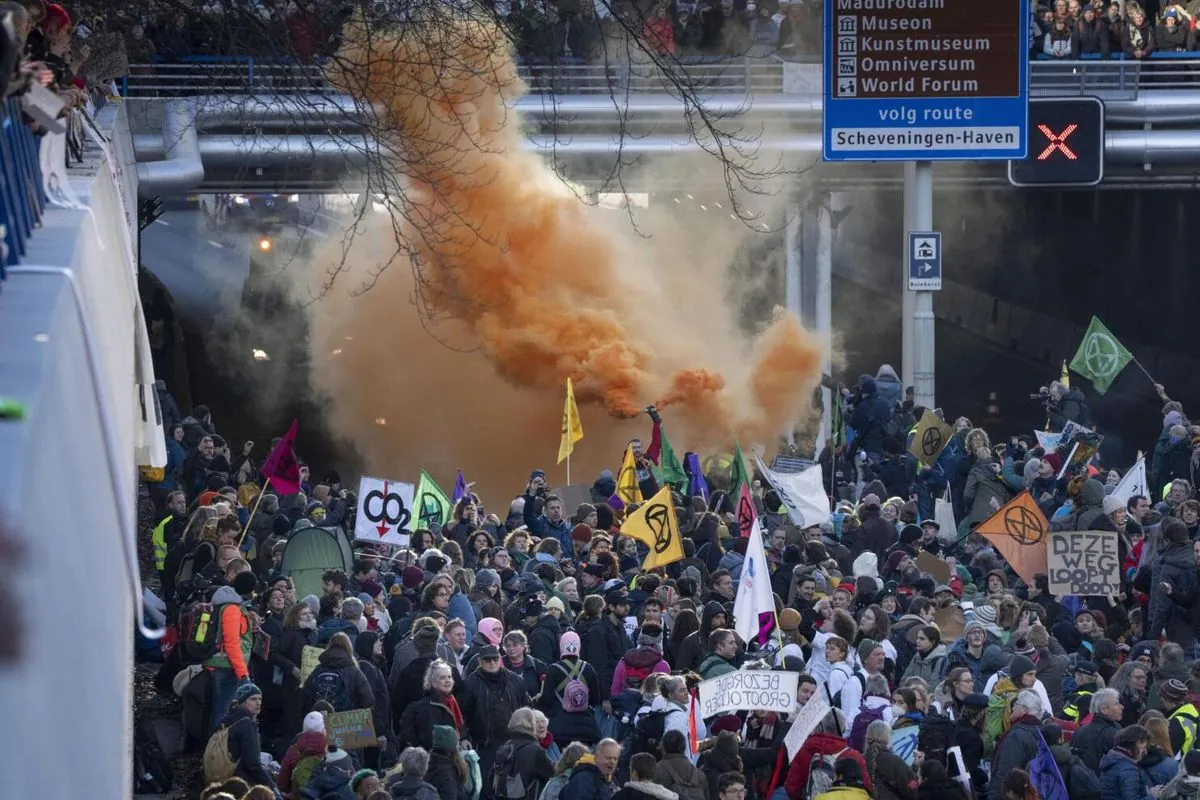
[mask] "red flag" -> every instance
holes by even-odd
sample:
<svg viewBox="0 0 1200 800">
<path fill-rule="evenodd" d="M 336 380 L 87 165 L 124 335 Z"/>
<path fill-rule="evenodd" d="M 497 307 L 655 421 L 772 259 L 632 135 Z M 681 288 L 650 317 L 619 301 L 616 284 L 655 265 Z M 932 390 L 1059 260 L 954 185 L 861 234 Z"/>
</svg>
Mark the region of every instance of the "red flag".
<svg viewBox="0 0 1200 800">
<path fill-rule="evenodd" d="M 297 421 L 294 419 L 288 431 L 269 455 L 262 468 L 262 473 L 275 488 L 278 494 L 283 495 L 297 494 L 301 491 L 299 469 L 299 464 L 293 451 L 293 446 L 297 433 Z"/>
</svg>

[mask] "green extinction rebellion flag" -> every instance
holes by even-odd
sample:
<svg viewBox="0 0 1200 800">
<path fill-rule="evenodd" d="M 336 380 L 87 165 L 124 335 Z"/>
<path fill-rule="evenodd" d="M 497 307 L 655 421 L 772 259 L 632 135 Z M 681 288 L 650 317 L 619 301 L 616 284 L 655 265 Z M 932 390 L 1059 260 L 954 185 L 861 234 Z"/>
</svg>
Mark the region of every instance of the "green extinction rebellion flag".
<svg viewBox="0 0 1200 800">
<path fill-rule="evenodd" d="M 429 528 L 446 524 L 452 518 L 453 504 L 451 500 L 437 484 L 427 471 L 422 469 L 419 482 L 415 492 L 415 505 L 418 528 Z"/>
<path fill-rule="evenodd" d="M 1093 316 L 1088 329 L 1070 365 L 1071 369 L 1092 381 L 1096 391 L 1102 394 L 1107 391 L 1111 383 L 1116 377 L 1133 359 L 1132 355 L 1103 324 L 1097 317 Z"/>
</svg>

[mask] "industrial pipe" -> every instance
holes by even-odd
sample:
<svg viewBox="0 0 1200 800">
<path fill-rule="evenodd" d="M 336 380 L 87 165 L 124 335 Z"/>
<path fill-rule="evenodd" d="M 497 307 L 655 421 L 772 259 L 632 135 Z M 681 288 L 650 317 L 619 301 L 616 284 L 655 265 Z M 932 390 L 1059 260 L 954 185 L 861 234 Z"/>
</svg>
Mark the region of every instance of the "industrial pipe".
<svg viewBox="0 0 1200 800">
<path fill-rule="evenodd" d="M 163 160 L 139 162 L 137 168 L 139 194 L 145 196 L 185 194 L 203 183 L 205 173 L 198 137 L 196 122 L 197 98 L 169 100 L 164 108 L 160 141 Z"/>
</svg>

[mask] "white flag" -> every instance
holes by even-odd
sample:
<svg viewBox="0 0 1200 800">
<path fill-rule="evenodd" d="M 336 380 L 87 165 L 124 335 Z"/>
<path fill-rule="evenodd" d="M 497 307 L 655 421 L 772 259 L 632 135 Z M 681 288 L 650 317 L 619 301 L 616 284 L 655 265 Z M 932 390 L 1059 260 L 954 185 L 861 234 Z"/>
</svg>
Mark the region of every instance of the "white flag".
<svg viewBox="0 0 1200 800">
<path fill-rule="evenodd" d="M 766 643 L 774 627 L 775 608 L 771 584 L 769 564 L 766 557 L 759 520 L 755 517 L 751 530 L 739 581 L 738 590 L 734 604 L 735 632 L 747 643 L 755 639 L 761 646 Z"/>
<path fill-rule="evenodd" d="M 1034 432 L 1039 446 L 1048 454 L 1056 450 L 1061 439 L 1062 433 L 1035 431 Z"/>
<path fill-rule="evenodd" d="M 1147 489 L 1147 479 L 1144 458 L 1139 458 L 1135 465 L 1130 469 L 1116 486 L 1110 496 L 1120 500 L 1123 504 L 1127 504 L 1130 498 L 1137 495 L 1148 496 Z"/>
<path fill-rule="evenodd" d="M 780 497 L 794 523 L 803 528 L 816 525 L 830 518 L 831 512 L 828 495 L 823 484 L 823 475 L 819 463 L 798 473 L 790 474 L 780 473 L 767 468 L 756 452 L 755 457 L 757 469 L 775 490 Z"/>
</svg>

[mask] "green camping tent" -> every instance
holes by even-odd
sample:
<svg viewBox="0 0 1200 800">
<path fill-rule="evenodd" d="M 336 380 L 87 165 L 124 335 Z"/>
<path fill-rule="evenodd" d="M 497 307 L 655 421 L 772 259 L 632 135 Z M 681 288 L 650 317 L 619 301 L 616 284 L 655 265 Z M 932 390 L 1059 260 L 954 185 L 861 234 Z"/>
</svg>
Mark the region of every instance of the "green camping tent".
<svg viewBox="0 0 1200 800">
<path fill-rule="evenodd" d="M 282 572 L 292 578 L 297 599 L 313 594 L 320 597 L 322 593 L 322 574 L 328 569 L 340 569 L 350 575 L 353 563 L 353 553 L 349 539 L 341 527 L 306 527 L 294 532 L 285 548 L 281 566 Z"/>
</svg>

